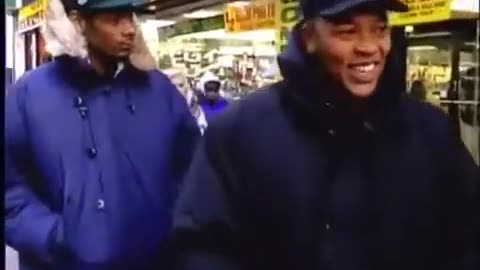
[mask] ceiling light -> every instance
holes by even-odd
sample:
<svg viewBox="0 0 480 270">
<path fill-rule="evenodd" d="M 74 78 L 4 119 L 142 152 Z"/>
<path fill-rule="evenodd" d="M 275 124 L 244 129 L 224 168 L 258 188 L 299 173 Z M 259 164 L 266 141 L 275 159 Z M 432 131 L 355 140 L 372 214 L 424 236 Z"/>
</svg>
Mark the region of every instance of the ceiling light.
<svg viewBox="0 0 480 270">
<path fill-rule="evenodd" d="M 434 46 L 426 45 L 422 45 L 418 46 L 413 46 L 408 48 L 408 50 L 415 51 L 433 50 L 438 50 L 438 48 Z"/>
<path fill-rule="evenodd" d="M 184 14 L 183 17 L 192 19 L 205 18 L 211 17 L 219 15 L 223 13 L 222 11 L 203 10 L 199 10 L 194 12 Z"/>
<path fill-rule="evenodd" d="M 230 6 L 241 7 L 244 7 L 249 5 L 252 3 L 249 1 L 237 1 L 233 2 L 227 4 Z"/>
</svg>

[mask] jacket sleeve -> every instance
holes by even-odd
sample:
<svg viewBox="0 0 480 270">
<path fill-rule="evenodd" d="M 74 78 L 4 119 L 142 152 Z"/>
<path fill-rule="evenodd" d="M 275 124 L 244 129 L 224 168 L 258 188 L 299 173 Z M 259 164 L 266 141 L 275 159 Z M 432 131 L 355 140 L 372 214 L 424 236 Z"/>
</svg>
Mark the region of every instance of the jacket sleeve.
<svg viewBox="0 0 480 270">
<path fill-rule="evenodd" d="M 480 269 L 480 169 L 476 164 L 465 147 L 462 147 L 459 156 L 457 168 L 458 177 L 452 178 L 453 179 L 464 179 L 466 188 L 466 195 L 467 207 L 466 207 L 468 226 L 464 229 L 467 233 L 466 238 L 468 242 L 465 267 L 466 270 L 473 270 Z"/>
<path fill-rule="evenodd" d="M 236 238 L 237 225 L 236 216 L 233 205 L 235 193 L 230 179 L 225 172 L 228 167 L 220 151 L 219 141 L 212 135 L 216 127 L 212 126 L 202 138 L 189 171 L 186 177 L 184 188 L 180 196 L 174 216 L 174 231 L 173 236 L 176 253 L 176 270 L 234 270 L 241 269 L 237 258 L 239 254 Z"/>
<path fill-rule="evenodd" d="M 480 269 L 480 170 L 463 143 L 458 139 L 453 139 L 451 135 L 449 140 L 444 141 L 444 152 L 440 156 L 443 160 L 442 167 L 447 170 L 444 175 L 442 182 L 444 194 L 442 198 L 442 219 L 445 226 L 441 238 L 448 243 L 441 243 L 449 250 L 445 250 L 445 256 L 450 256 L 452 262 L 458 258 L 463 261 L 463 267 L 456 267 L 456 269 L 473 270 Z"/>
<path fill-rule="evenodd" d="M 22 98 L 25 91 L 18 84 L 11 89 L 6 97 L 5 134 L 4 162 L 5 169 L 4 173 L 5 183 L 5 226 L 4 231 L 6 243 L 15 249 L 20 253 L 38 258 L 47 262 L 52 258 L 57 235 L 61 235 L 61 219 L 59 215 L 53 212 L 44 204 L 39 199 L 32 191 L 30 184 L 36 179 L 31 179 L 29 165 L 31 148 L 30 150 L 23 111 L 23 102 Z"/>
</svg>

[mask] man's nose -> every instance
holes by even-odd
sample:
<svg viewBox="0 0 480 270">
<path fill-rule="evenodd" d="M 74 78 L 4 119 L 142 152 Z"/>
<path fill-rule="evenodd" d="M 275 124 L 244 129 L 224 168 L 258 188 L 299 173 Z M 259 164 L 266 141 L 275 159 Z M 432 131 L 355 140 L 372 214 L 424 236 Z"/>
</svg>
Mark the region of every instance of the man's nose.
<svg viewBox="0 0 480 270">
<path fill-rule="evenodd" d="M 378 48 L 378 39 L 372 36 L 367 34 L 367 35 L 364 34 L 359 37 L 355 43 L 355 47 L 354 48 L 356 53 L 364 55 L 372 55 L 376 53 Z"/>
<path fill-rule="evenodd" d="M 363 55 L 368 55 L 368 56 L 372 55 L 376 53 L 378 47 L 376 43 L 371 41 L 364 41 L 360 42 L 357 42 L 355 46 L 355 53 Z"/>
<path fill-rule="evenodd" d="M 136 26 L 134 21 L 129 19 L 124 19 L 123 21 L 122 19 L 121 30 L 122 35 L 126 36 L 127 37 L 134 37 L 136 32 Z"/>
</svg>

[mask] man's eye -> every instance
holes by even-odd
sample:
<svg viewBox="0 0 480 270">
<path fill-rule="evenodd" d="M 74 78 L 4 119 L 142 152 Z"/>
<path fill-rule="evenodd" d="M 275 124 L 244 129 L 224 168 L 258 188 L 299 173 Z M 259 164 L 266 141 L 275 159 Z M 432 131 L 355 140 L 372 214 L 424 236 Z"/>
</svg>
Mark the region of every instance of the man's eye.
<svg viewBox="0 0 480 270">
<path fill-rule="evenodd" d="M 376 26 L 375 32 L 379 34 L 385 34 L 383 33 L 387 32 L 388 28 L 387 25 L 382 25 L 377 27 Z"/>
<path fill-rule="evenodd" d="M 356 29 L 353 27 L 340 27 L 335 30 L 335 33 L 340 36 L 345 37 L 353 35 L 356 33 Z"/>
</svg>

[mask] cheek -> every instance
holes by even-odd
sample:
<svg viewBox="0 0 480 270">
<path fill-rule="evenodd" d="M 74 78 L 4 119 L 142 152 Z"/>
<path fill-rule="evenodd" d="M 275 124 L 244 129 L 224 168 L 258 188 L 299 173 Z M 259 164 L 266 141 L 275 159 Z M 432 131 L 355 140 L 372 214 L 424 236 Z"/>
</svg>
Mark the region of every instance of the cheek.
<svg viewBox="0 0 480 270">
<path fill-rule="evenodd" d="M 100 27 L 98 27 L 92 31 L 90 33 L 90 39 L 97 45 L 102 48 L 108 49 L 113 47 L 113 42 L 115 39 L 115 34 L 108 27 L 104 26 Z"/>
<path fill-rule="evenodd" d="M 343 72 L 347 65 L 347 55 L 349 55 L 348 44 L 339 44 L 342 42 L 332 42 L 334 41 L 326 42 L 324 40 L 322 47 L 321 45 L 318 51 L 320 60 L 328 71 L 337 77 L 341 77 Z"/>
</svg>

